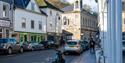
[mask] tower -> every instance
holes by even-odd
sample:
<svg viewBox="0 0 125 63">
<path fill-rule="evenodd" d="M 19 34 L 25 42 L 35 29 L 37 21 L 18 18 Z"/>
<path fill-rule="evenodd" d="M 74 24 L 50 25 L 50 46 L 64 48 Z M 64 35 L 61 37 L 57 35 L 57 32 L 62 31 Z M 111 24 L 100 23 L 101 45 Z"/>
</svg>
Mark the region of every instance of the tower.
<svg viewBox="0 0 125 63">
<path fill-rule="evenodd" d="M 81 11 L 82 7 L 82 0 L 75 0 L 74 5 L 74 11 Z"/>
</svg>

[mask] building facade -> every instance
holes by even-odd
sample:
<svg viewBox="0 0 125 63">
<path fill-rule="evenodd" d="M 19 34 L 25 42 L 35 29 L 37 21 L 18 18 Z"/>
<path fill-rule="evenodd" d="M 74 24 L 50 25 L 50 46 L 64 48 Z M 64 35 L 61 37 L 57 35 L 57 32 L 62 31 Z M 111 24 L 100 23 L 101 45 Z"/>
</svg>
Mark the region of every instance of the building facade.
<svg viewBox="0 0 125 63">
<path fill-rule="evenodd" d="M 15 17 L 14 22 L 14 32 L 12 37 L 15 37 L 19 42 L 32 41 L 40 42 L 44 40 L 45 40 L 46 34 L 46 15 L 42 13 L 42 10 L 41 12 L 35 0 L 18 0 L 20 1 L 15 1 L 16 9 L 15 7 L 14 16 L 15 16 L 14 19 Z M 19 4 L 20 2 L 21 4 L 21 5 Z"/>
<path fill-rule="evenodd" d="M 4 0 L 0 0 L 0 38 L 7 38 L 11 37 L 11 34 L 13 30 L 13 1 L 11 0 L 8 1 Z"/>
<path fill-rule="evenodd" d="M 56 39 L 60 39 L 60 37 L 62 32 L 61 25 L 62 21 L 61 23 L 61 15 L 62 11 L 51 4 L 46 0 L 36 0 L 38 5 L 39 5 L 39 7 L 41 10 L 42 11 L 47 14 L 47 40 L 51 40 L 57 42 L 55 41 L 59 41 Z"/>
<path fill-rule="evenodd" d="M 97 29 L 97 17 L 92 14 L 88 12 L 83 9 L 82 8 L 82 0 L 75 0 L 74 4 L 70 6 L 68 6 L 62 9 L 64 12 L 62 15 L 62 19 L 61 17 L 62 21 L 62 29 L 66 31 L 71 33 L 72 34 L 67 34 L 66 40 L 67 39 L 78 39 L 89 40 L 90 36 L 93 34 L 94 35 L 96 33 Z"/>
</svg>

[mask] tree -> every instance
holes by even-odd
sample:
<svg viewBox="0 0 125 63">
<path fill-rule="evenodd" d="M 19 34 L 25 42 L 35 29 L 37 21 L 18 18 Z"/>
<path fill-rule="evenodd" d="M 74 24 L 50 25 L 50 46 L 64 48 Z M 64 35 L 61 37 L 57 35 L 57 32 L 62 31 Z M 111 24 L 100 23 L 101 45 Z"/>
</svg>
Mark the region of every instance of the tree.
<svg viewBox="0 0 125 63">
<path fill-rule="evenodd" d="M 84 3 L 83 7 L 86 11 L 91 12 L 92 10 L 92 9 L 89 5 L 85 4 Z"/>
</svg>

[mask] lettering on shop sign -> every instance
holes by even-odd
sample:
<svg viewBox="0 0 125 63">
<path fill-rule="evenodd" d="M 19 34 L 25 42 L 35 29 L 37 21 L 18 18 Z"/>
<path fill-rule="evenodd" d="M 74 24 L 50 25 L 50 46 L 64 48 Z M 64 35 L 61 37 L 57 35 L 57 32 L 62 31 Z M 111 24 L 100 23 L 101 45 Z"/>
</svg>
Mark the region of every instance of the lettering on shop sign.
<svg viewBox="0 0 125 63">
<path fill-rule="evenodd" d="M 0 26 L 6 27 L 10 27 L 10 21 L 0 20 Z"/>
</svg>

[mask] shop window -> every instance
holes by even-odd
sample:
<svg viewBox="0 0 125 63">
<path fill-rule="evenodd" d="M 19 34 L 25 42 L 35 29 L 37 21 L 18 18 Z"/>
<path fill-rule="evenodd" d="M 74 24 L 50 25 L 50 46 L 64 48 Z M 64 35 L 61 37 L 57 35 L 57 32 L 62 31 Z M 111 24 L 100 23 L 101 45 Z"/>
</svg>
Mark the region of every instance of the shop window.
<svg viewBox="0 0 125 63">
<path fill-rule="evenodd" d="M 6 30 L 6 38 L 9 38 L 9 30 Z"/>
<path fill-rule="evenodd" d="M 31 41 L 33 41 L 34 40 L 32 35 L 31 37 Z"/>
<path fill-rule="evenodd" d="M 24 35 L 24 40 L 26 43 L 27 39 L 27 35 Z"/>
<path fill-rule="evenodd" d="M 0 32 L 2 32 L 2 29 L 0 29 Z"/>
<path fill-rule="evenodd" d="M 34 29 L 34 20 L 31 20 L 31 28 Z"/>
</svg>

